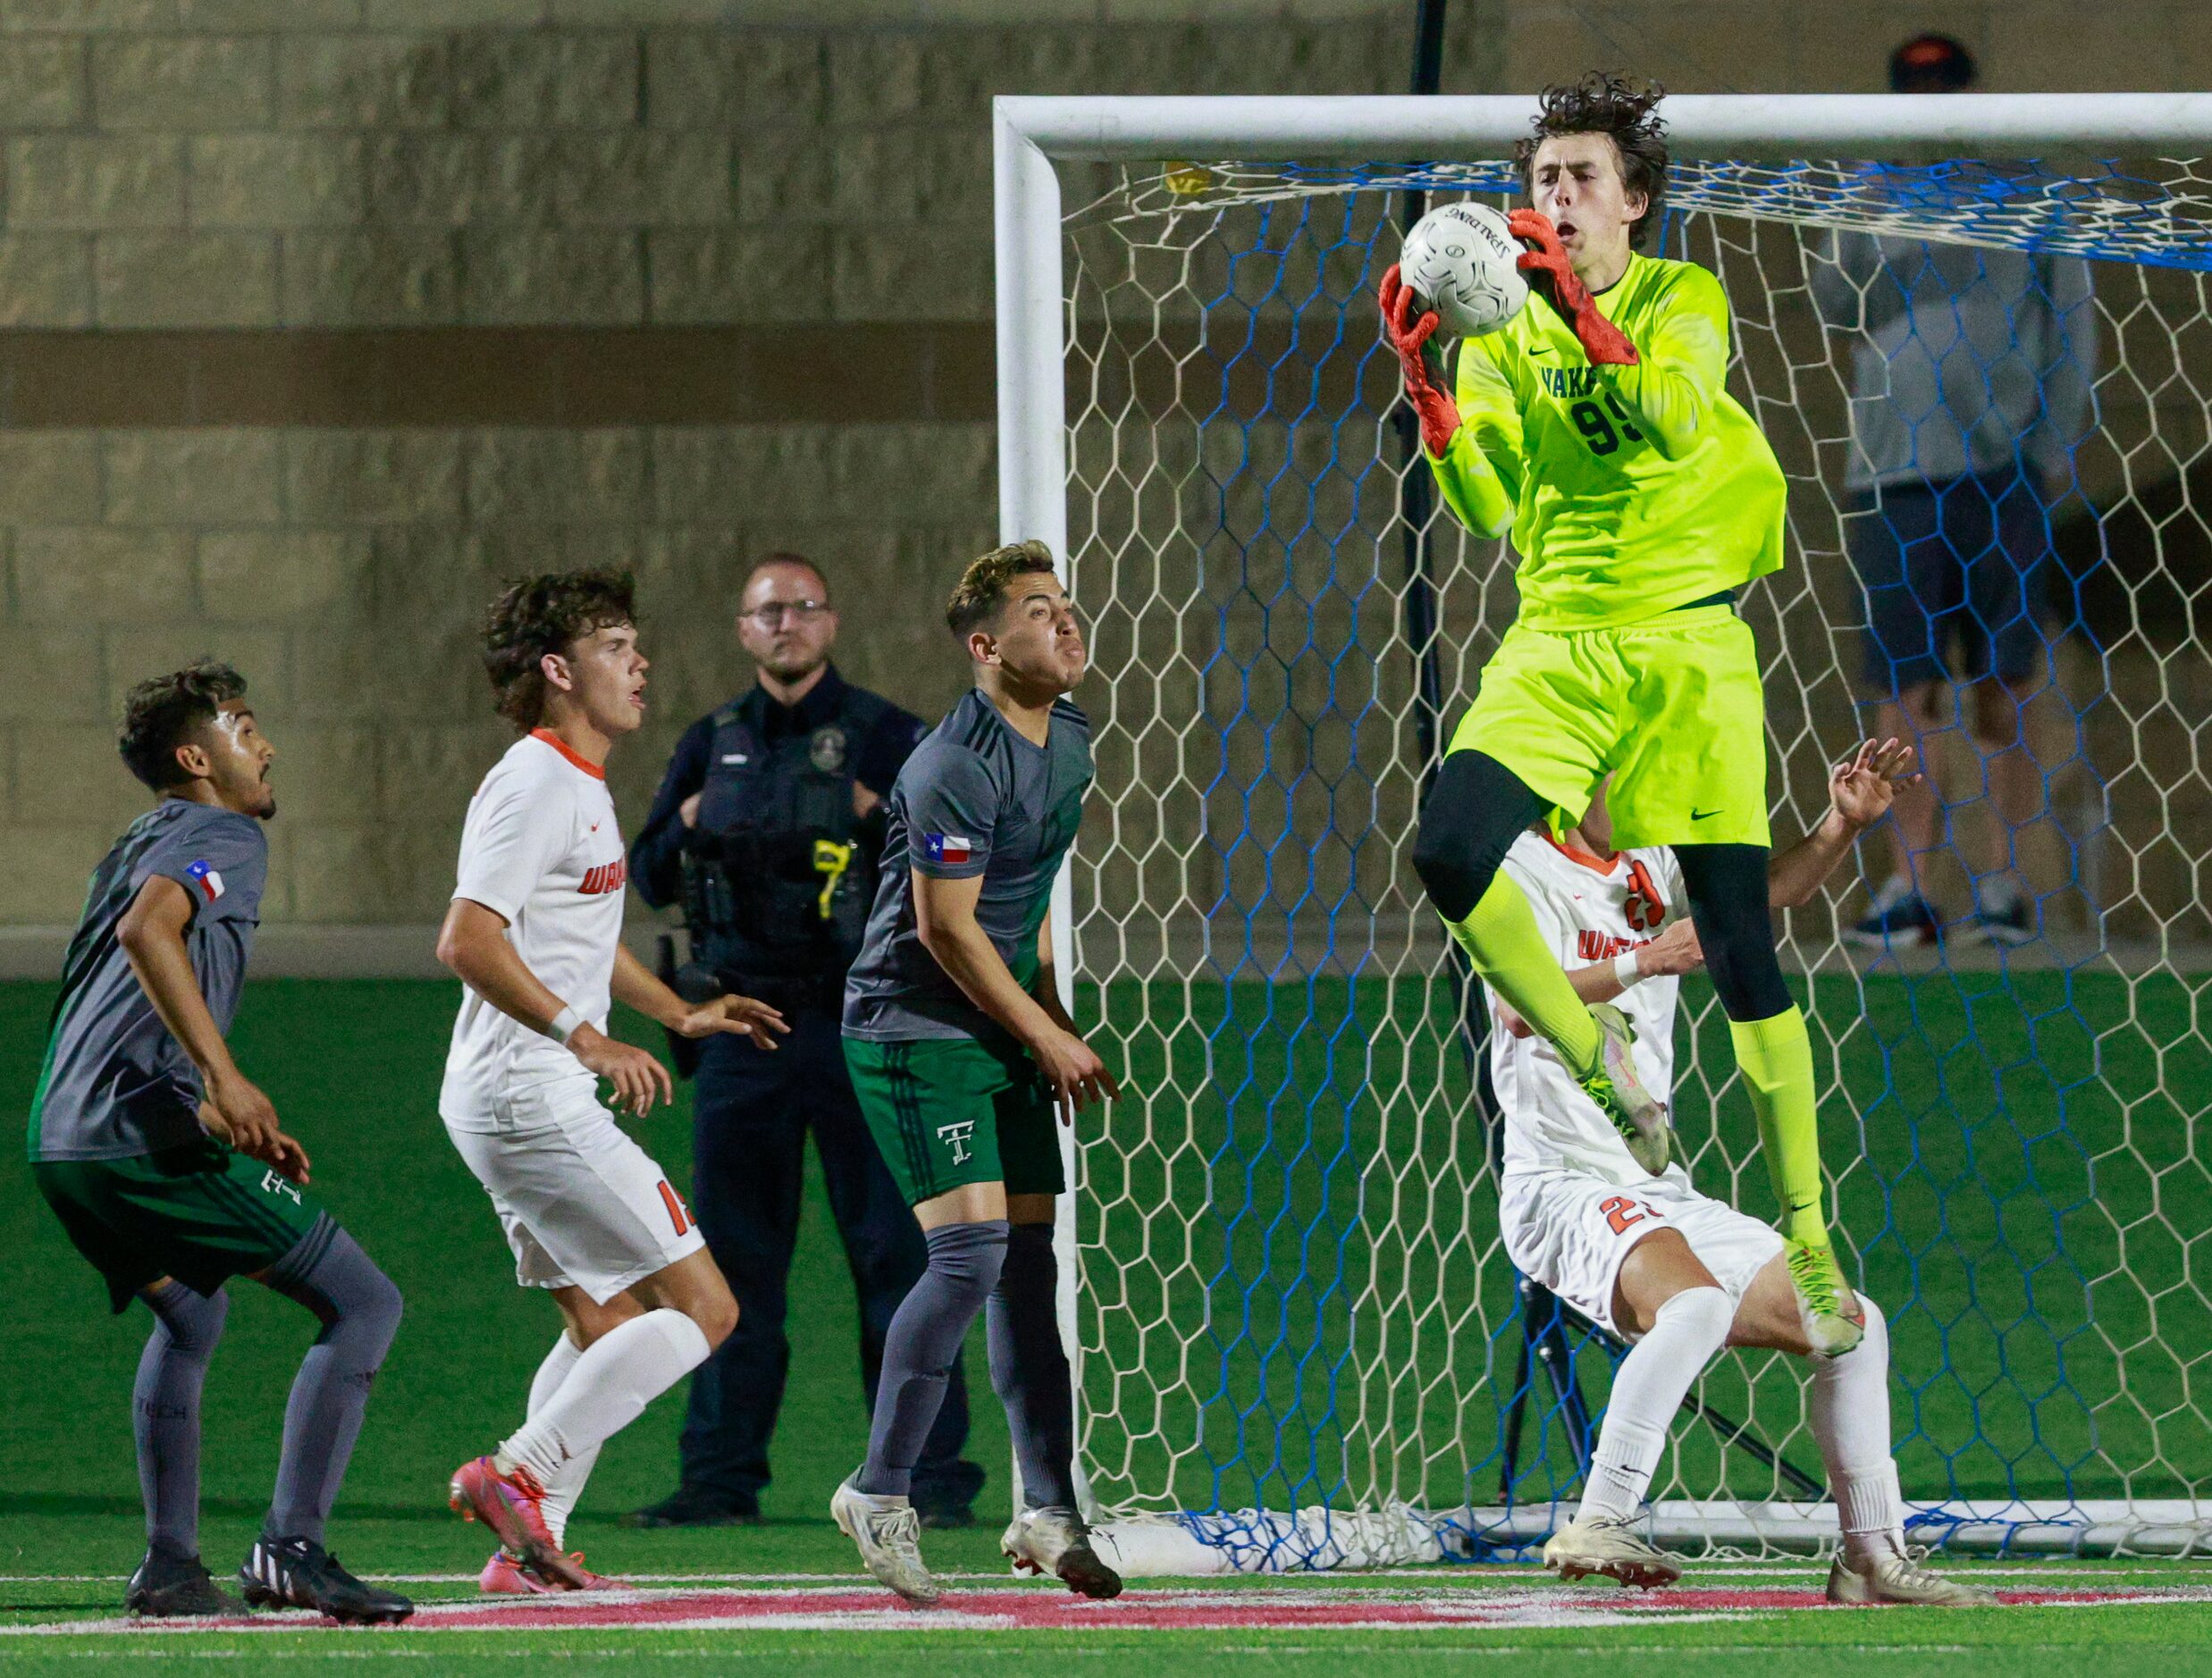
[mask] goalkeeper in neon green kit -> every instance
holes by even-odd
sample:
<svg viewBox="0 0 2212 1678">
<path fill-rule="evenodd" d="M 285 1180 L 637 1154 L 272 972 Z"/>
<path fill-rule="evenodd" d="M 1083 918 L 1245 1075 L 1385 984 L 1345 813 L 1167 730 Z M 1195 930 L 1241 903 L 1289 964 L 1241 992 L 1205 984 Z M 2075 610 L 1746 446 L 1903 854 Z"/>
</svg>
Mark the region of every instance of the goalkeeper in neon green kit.
<svg viewBox="0 0 2212 1678">
<path fill-rule="evenodd" d="M 1513 536 L 1521 612 L 1486 667 L 1424 810 L 1413 860 L 1427 892 L 1490 988 L 1552 1044 L 1646 1170 L 1661 1171 L 1673 1146 L 1665 1109 L 1636 1079 L 1625 1017 L 1577 998 L 1500 860 L 1518 834 L 1552 810 L 1577 820 L 1606 776 L 1616 844 L 1674 848 L 1786 1217 L 1787 1257 L 1809 1342 L 1831 1355 L 1859 1343 L 1863 1314 L 1835 1262 L 1823 1218 L 1811 1042 L 1776 958 L 1764 878 L 1769 849 L 1762 693 L 1754 635 L 1733 610 L 1736 590 L 1782 566 L 1785 481 L 1769 444 L 1725 387 L 1729 310 L 1718 278 L 1701 266 L 1636 254 L 1660 206 L 1667 162 L 1656 88 L 1596 73 L 1572 87 L 1546 89 L 1534 133 L 1514 154 L 1534 207 L 1511 214 L 1535 299 L 1502 331 L 1462 343 L 1452 394 L 1427 344 L 1438 324 L 1391 269 L 1380 301 L 1431 465 L 1451 512 L 1478 535 Z"/>
</svg>

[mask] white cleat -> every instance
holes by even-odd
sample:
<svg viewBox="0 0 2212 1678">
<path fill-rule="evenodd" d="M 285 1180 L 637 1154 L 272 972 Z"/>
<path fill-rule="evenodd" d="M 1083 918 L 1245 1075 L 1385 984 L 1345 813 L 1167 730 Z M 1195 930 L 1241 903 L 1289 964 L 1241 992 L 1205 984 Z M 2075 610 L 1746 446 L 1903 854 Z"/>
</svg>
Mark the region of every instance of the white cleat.
<svg viewBox="0 0 2212 1678">
<path fill-rule="evenodd" d="M 1851 1559 L 1839 1551 L 1832 1565 L 1827 1585 L 1827 1600 L 1836 1604 L 1863 1605 L 1905 1604 L 1947 1607 L 2000 1607 L 1998 1598 L 1989 1590 L 1938 1575 L 1919 1565 L 1928 1552 L 1924 1547 L 1914 1546 Z"/>
<path fill-rule="evenodd" d="M 855 1544 L 869 1573 L 904 1600 L 918 1607 L 933 1606 L 943 1593 L 921 1559 L 919 1548 L 920 1517 L 905 1497 L 879 1497 L 861 1492 L 854 1484 L 857 1470 L 834 1493 L 829 1508 L 837 1525 Z"/>
<path fill-rule="evenodd" d="M 1122 1577 L 1098 1556 L 1090 1542 L 1089 1529 L 1075 1510 L 1060 1506 L 1024 1509 L 1009 1526 L 1002 1540 L 1002 1550 L 1019 1571 L 1056 1576 L 1077 1593 L 1097 1599 L 1109 1599 L 1119 1595 L 1123 1589 Z"/>
<path fill-rule="evenodd" d="M 1655 1548 L 1627 1523 L 1594 1516 L 1587 1520 L 1577 1518 L 1556 1531 L 1543 1547 L 1543 1564 L 1569 1582 L 1595 1574 L 1611 1578 L 1624 1585 L 1645 1590 L 1678 1582 L 1684 1570 L 1683 1558 Z"/>
<path fill-rule="evenodd" d="M 1600 1054 L 1596 1069 L 1578 1084 L 1619 1135 L 1637 1164 L 1653 1176 L 1662 1174 L 1675 1148 L 1673 1132 L 1666 1107 L 1643 1085 L 1632 1052 L 1636 1031 L 1626 1015 L 1614 1005 L 1600 1003 L 1590 1006 L 1589 1013 L 1600 1034 Z"/>
</svg>

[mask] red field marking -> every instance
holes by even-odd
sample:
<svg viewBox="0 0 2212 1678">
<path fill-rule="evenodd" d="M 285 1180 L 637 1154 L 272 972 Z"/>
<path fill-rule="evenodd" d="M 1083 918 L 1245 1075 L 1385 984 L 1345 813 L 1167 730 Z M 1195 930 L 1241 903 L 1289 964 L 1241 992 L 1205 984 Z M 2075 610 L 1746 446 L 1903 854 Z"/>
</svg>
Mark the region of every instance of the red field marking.
<svg viewBox="0 0 2212 1678">
<path fill-rule="evenodd" d="M 1829 1607 L 1817 1590 L 1782 1587 L 1680 1588 L 1644 1593 L 1611 1588 L 1471 1584 L 1417 1590 L 1342 1588 L 1131 1591 L 1104 1604 L 1043 1589 L 1002 1588 L 952 1592 L 934 1609 L 907 1608 L 879 1590 L 836 1588 L 591 1592 L 522 1600 L 425 1603 L 407 1631 L 576 1632 L 596 1630 L 961 1630 L 1364 1631 L 1597 1626 L 1664 1620 L 1679 1623 L 1797 1611 L 1857 1612 Z M 183 1623 L 117 1618 L 0 1627 L 0 1635 L 299 1632 L 327 1625 L 317 1615 L 292 1613 Z M 2006 1605 L 2061 1607 L 2170 1602 L 2212 1603 L 2212 1588 L 2010 1589 L 1998 1592 Z"/>
</svg>

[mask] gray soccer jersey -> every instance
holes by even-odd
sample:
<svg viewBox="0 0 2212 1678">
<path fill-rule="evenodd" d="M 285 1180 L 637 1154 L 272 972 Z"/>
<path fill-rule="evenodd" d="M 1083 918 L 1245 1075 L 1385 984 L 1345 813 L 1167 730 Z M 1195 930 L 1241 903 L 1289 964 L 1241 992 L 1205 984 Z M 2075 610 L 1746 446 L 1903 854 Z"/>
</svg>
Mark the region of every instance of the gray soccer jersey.
<svg viewBox="0 0 2212 1678">
<path fill-rule="evenodd" d="M 186 940 L 199 987 L 219 1028 L 227 1033 L 238 1003 L 266 879 L 267 842 L 259 819 L 236 812 L 170 798 L 136 820 L 93 875 L 80 927 L 69 945 L 42 1071 L 29 1112 L 28 1144 L 32 1161 L 130 1158 L 200 1140 L 201 1080 L 181 1045 L 161 1023 L 117 940 L 118 924 L 148 878 L 157 875 L 178 881 L 196 904 Z"/>
<path fill-rule="evenodd" d="M 1064 698 L 1052 707 L 1046 745 L 1040 748 L 1019 734 L 980 692 L 971 692 L 915 751 L 896 779 L 887 801 L 888 825 L 879 883 L 861 953 L 849 972 L 843 1018 L 845 1034 L 873 1042 L 996 1036 L 1004 1033 L 959 988 L 919 941 L 910 871 L 947 879 L 982 877 L 976 920 L 1018 980 L 1028 985 L 1036 969 L 1036 941 L 1048 909 L 1053 884 L 1075 835 L 1093 773 L 1088 718 Z"/>
</svg>

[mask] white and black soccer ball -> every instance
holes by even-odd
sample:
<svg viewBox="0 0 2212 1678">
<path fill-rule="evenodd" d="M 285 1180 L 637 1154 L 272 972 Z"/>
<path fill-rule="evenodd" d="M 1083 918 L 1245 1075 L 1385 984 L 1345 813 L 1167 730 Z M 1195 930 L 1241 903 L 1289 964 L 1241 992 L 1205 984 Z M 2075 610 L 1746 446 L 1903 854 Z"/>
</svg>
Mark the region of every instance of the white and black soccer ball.
<svg viewBox="0 0 2212 1678">
<path fill-rule="evenodd" d="M 1443 331 L 1463 337 L 1478 337 L 1498 331 L 1512 320 L 1526 304 L 1529 288 L 1517 264 L 1527 248 L 1510 232 L 1505 214 L 1488 206 L 1463 202 L 1442 205 L 1424 215 L 1405 239 L 1400 253 L 1400 275 L 1425 307 L 1436 311 Z"/>
</svg>

